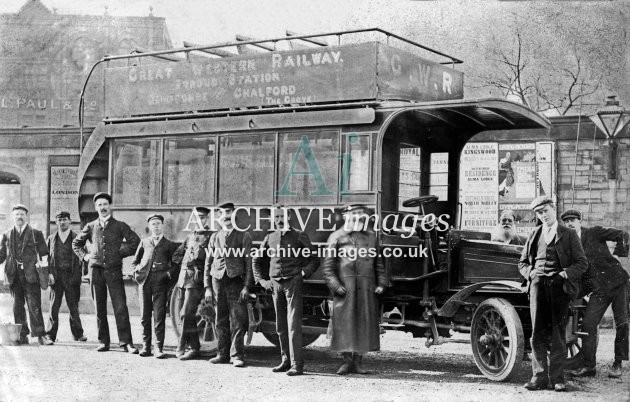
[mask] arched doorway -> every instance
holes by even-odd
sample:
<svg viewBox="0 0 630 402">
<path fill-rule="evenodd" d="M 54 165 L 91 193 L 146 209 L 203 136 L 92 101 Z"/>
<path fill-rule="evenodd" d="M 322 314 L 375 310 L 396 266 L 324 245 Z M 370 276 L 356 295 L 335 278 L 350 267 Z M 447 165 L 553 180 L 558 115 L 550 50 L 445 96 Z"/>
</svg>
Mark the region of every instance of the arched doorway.
<svg viewBox="0 0 630 402">
<path fill-rule="evenodd" d="M 0 171 L 0 233 L 1 233 L 7 230 L 13 225 L 13 221 L 11 217 L 11 209 L 13 205 L 21 202 L 21 185 L 20 178 L 16 175 L 12 173 L 4 171 Z"/>
</svg>

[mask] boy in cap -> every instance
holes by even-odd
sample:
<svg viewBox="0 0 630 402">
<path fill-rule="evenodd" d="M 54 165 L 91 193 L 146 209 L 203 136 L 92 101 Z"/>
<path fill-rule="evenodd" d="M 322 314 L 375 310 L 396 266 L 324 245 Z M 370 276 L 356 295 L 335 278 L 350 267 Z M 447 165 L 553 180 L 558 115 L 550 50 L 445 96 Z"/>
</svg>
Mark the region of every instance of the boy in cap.
<svg viewBox="0 0 630 402">
<path fill-rule="evenodd" d="M 77 235 L 70 227 L 71 220 L 70 213 L 66 211 L 61 211 L 55 216 L 57 231 L 49 236 L 47 242 L 49 254 L 49 270 L 54 278 L 54 282 L 51 286 L 50 297 L 51 305 L 49 313 L 47 334 L 50 339 L 56 341 L 59 323 L 58 314 L 64 294 L 70 315 L 70 329 L 75 341 L 85 342 L 87 339 L 84 334 L 78 308 L 82 278 L 82 263 L 72 249 L 72 243 Z"/>
<path fill-rule="evenodd" d="M 115 316 L 119 342 L 122 349 L 131 354 L 137 354 L 138 350 L 133 345 L 122 271 L 122 259 L 134 255 L 140 241 L 138 236 L 126 223 L 114 219 L 111 215 L 111 206 L 112 198 L 108 193 L 100 192 L 93 197 L 94 206 L 99 215 L 97 219 L 87 224 L 73 241 L 73 249 L 79 258 L 88 262 L 88 268 L 91 273 L 91 284 L 96 311 L 99 345 L 96 350 L 101 353 L 110 350 L 110 337 L 107 314 L 107 293 L 109 292 Z M 84 251 L 88 239 L 91 243 L 88 252 Z"/>
<path fill-rule="evenodd" d="M 333 311 L 330 323 L 332 330 L 331 349 L 342 353 L 344 362 L 336 373 L 343 376 L 348 373 L 369 374 L 361 365 L 364 352 L 380 350 L 380 332 L 379 321 L 380 313 L 377 296 L 383 293 L 387 282 L 384 266 L 380 255 L 371 256 L 379 250 L 375 232 L 367 230 L 365 223 L 367 207 L 363 205 L 349 205 L 344 210 L 345 226 L 331 234 L 328 240 L 328 248 L 322 264 L 323 273 L 328 286 L 333 294 Z M 362 258 L 357 258 L 360 254 Z"/>
<path fill-rule="evenodd" d="M 616 253 L 622 256 L 628 256 L 623 252 L 628 242 L 628 232 L 613 228 L 605 228 L 600 226 L 588 227 L 582 226 L 582 216 L 579 211 L 571 209 L 564 212 L 560 217 L 567 227 L 576 231 L 583 247 L 589 266 L 586 276 L 587 280 L 583 282 L 584 294 L 592 292 L 582 321 L 582 331 L 588 333 L 587 337 L 583 339 L 582 351 L 584 356 L 583 366 L 571 373 L 578 377 L 594 376 L 596 371 L 597 327 L 608 307 L 612 305 L 616 330 L 615 345 L 614 349 L 615 355 L 614 361 L 608 373 L 610 377 L 617 378 L 622 376 L 622 360 L 628 360 L 629 335 L 627 295 L 628 289 L 628 274 L 617 259 L 613 257 L 608 248 L 607 241 L 616 242 Z"/>
<path fill-rule="evenodd" d="M 151 356 L 151 316 L 153 312 L 156 341 L 156 350 L 155 357 L 159 359 L 166 357 L 163 350 L 165 331 L 166 306 L 169 283 L 177 268 L 172 262 L 172 256 L 179 245 L 166 238 L 163 234 L 164 217 L 159 214 L 150 214 L 147 219 L 150 232 L 150 236 L 141 241 L 133 260 L 134 278 L 139 286 L 139 295 L 141 306 L 141 324 L 143 328 L 143 346 L 140 352 L 140 357 Z"/>
<path fill-rule="evenodd" d="M 176 285 L 182 294 L 183 302 L 180 312 L 180 335 L 175 355 L 181 360 L 190 360 L 195 358 L 199 355 L 200 345 L 196 316 L 199 303 L 203 298 L 203 279 L 206 250 L 210 231 L 207 223 L 208 219 L 209 209 L 202 206 L 196 206 L 193 212 L 199 218 L 197 227 L 176 250 L 173 256 L 173 262 L 177 268 L 181 267 Z M 190 350 L 186 351 L 188 345 Z"/>
<path fill-rule="evenodd" d="M 221 229 L 210 237 L 205 265 L 204 282 L 206 299 L 210 299 L 214 296 L 216 303 L 216 328 L 218 344 L 218 351 L 216 356 L 209 361 L 214 364 L 227 363 L 231 360 L 234 367 L 244 367 L 244 339 L 248 326 L 248 318 L 247 305 L 249 297 L 249 289 L 253 284 L 252 261 L 251 253 L 252 239 L 248 232 L 235 230 L 232 219 L 235 207 L 233 203 L 225 203 L 218 206 L 219 220 L 221 224 Z M 223 250 L 221 256 L 216 250 Z"/>
<path fill-rule="evenodd" d="M 27 222 L 28 207 L 18 203 L 12 209 L 12 215 L 15 226 L 4 233 L 0 245 L 0 264 L 6 261 L 5 274 L 13 300 L 13 310 L 15 323 L 22 325 L 18 344 L 28 344 L 29 327 L 26 319 L 25 302 L 28 306 L 31 337 L 38 337 L 39 345 L 52 345 L 53 341 L 46 336 L 41 306 L 41 294 L 39 276 L 36 268 L 38 264 L 47 264 L 48 249 L 42 232 L 31 227 Z M 54 277 L 49 274 L 49 283 L 54 283 Z M 38 258 L 42 258 L 41 263 Z"/>
<path fill-rule="evenodd" d="M 575 231 L 558 225 L 555 204 L 548 196 L 540 196 L 533 200 L 530 206 L 543 223 L 531 232 L 524 247 L 519 263 L 519 271 L 528 283 L 527 289 L 529 293 L 532 328 L 531 346 L 532 350 L 532 378 L 524 387 L 529 390 L 540 390 L 552 386 L 556 392 L 566 391 L 564 376 L 564 361 L 567 354 L 565 333 L 570 299 L 577 296 L 577 284 L 587 267 L 587 261 L 578 237 Z"/>
</svg>

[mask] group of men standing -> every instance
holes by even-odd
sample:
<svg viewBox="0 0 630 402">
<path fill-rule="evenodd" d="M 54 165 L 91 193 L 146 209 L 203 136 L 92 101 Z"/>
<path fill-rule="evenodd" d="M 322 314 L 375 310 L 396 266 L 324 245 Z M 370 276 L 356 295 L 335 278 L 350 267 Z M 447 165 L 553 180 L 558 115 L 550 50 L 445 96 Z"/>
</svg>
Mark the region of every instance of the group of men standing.
<svg viewBox="0 0 630 402">
<path fill-rule="evenodd" d="M 587 228 L 581 226 L 581 213 L 575 210 L 567 210 L 561 216 L 565 226 L 558 224 L 555 202 L 547 196 L 540 196 L 530 204 L 541 224 L 528 236 L 519 263 L 520 274 L 527 280 L 532 328 L 531 346 L 532 350 L 532 379 L 524 385 L 527 390 L 538 390 L 550 387 L 557 391 L 566 391 L 564 372 L 564 362 L 567 355 L 566 344 L 566 330 L 570 301 L 591 293 L 582 324 L 582 330 L 588 334 L 583 343 L 584 366 L 570 373 L 576 376 L 594 376 L 596 371 L 595 366 L 597 327 L 606 309 L 612 304 L 616 326 L 615 359 L 609 371 L 610 377 L 621 377 L 621 360 L 628 360 L 628 274 L 610 252 L 605 241 L 614 241 L 621 250 L 628 244 L 628 234 L 620 230 L 600 227 Z"/>
</svg>

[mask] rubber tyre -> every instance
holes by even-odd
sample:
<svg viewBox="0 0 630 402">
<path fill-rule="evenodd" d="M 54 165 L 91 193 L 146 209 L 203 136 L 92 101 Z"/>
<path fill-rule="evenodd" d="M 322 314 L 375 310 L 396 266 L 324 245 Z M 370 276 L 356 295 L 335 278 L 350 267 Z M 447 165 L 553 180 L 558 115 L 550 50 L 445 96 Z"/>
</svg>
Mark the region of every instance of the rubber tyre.
<svg viewBox="0 0 630 402">
<path fill-rule="evenodd" d="M 172 292 L 170 302 L 170 315 L 174 330 L 179 339 L 181 335 L 180 329 L 179 331 L 181 321 L 180 318 L 180 312 L 183 305 L 183 299 L 181 290 L 179 287 L 175 287 Z M 200 342 L 202 346 L 202 350 L 207 350 L 211 351 L 216 349 L 218 343 L 216 339 L 211 341 L 206 341 L 204 335 L 211 324 L 205 321 L 203 317 L 197 314 L 197 324 Z"/>
<path fill-rule="evenodd" d="M 576 370 L 584 366 L 583 361 L 584 359 L 582 350 L 582 338 L 572 334 L 572 326 L 573 316 L 569 316 L 567 323 L 566 331 L 567 353 L 567 357 L 565 361 L 565 370 Z M 596 337 L 596 348 L 598 347 L 599 335 L 597 332 Z M 578 326 L 578 330 L 581 330 L 581 321 Z M 583 313 L 577 318 L 581 320 Z"/>
<path fill-rule="evenodd" d="M 311 344 L 317 340 L 319 338 L 320 334 L 303 334 L 303 347 L 305 347 Z M 265 338 L 274 345 L 278 347 L 280 346 L 279 339 L 277 333 L 262 333 Z"/>
<path fill-rule="evenodd" d="M 474 359 L 477 366 L 483 375 L 487 378 L 494 381 L 506 381 L 512 376 L 514 369 L 519 367 L 523 357 L 525 340 L 521 320 L 512 304 L 501 298 L 492 298 L 482 302 L 475 311 L 472 322 L 471 331 L 471 342 Z M 481 339 L 485 335 L 484 343 Z"/>
</svg>

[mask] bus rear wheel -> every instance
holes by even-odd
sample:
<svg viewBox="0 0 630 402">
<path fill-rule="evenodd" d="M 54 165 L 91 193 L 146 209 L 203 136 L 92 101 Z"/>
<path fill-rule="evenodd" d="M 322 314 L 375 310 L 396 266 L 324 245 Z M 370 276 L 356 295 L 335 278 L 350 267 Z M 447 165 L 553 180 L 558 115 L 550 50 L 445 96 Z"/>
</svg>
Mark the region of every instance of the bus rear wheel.
<svg viewBox="0 0 630 402">
<path fill-rule="evenodd" d="M 303 348 L 315 342 L 319 338 L 320 334 L 303 334 L 302 338 Z M 270 342 L 274 345 L 279 347 L 280 343 L 279 342 L 279 338 L 277 333 L 272 333 L 262 332 L 263 336 Z"/>
<path fill-rule="evenodd" d="M 198 313 L 196 317 L 197 321 L 197 327 L 202 350 L 211 352 L 216 350 L 218 342 L 213 335 L 213 329 L 214 323 L 210 317 L 202 315 Z M 170 302 L 170 315 L 174 330 L 179 339 L 181 335 L 181 318 L 180 313 L 184 300 L 184 293 L 181 288 L 175 287 L 172 292 Z"/>
</svg>

